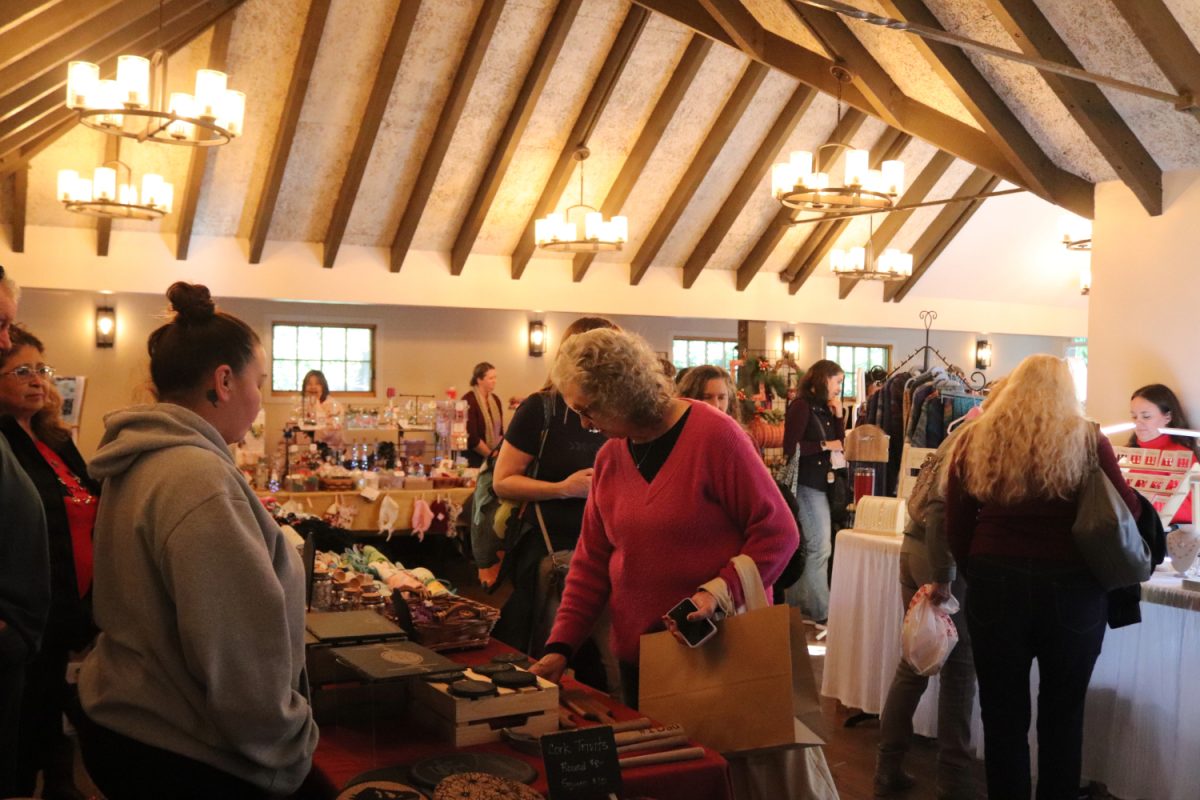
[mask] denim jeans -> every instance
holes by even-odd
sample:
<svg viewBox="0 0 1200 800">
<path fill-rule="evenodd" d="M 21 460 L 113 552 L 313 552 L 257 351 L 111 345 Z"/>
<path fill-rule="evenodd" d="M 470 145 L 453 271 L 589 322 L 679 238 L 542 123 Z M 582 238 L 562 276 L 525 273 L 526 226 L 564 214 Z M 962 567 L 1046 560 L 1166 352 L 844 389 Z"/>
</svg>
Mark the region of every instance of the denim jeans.
<svg viewBox="0 0 1200 800">
<path fill-rule="evenodd" d="M 796 488 L 796 498 L 799 510 L 797 520 L 800 528 L 801 546 L 805 548 L 806 560 L 804 570 L 799 580 L 785 592 L 788 604 L 797 607 L 812 620 L 823 622 L 828 618 L 829 594 L 828 562 L 830 557 L 832 533 L 829 503 L 825 491 L 801 485 Z"/>
<path fill-rule="evenodd" d="M 960 602 L 960 611 L 951 617 L 959 636 L 958 642 L 941 669 L 938 714 L 937 797 L 942 798 L 975 797 L 969 768 L 974 758 L 970 749 L 970 726 L 975 690 L 975 671 L 970 638 L 962 605 L 964 600 L 965 582 L 961 573 L 951 586 L 952 595 Z M 882 711 L 877 776 L 893 776 L 901 771 L 903 759 L 912 744 L 913 730 L 912 718 L 930 679 L 917 673 L 901 658 Z M 924 542 L 905 535 L 900 556 L 900 594 L 905 610 L 921 586 L 933 581 Z"/>
<path fill-rule="evenodd" d="M 1037 658 L 1040 675 L 1037 728 L 1038 756 L 1037 800 L 1057 800 L 1077 797 L 1080 778 L 1084 704 L 1090 677 L 1103 642 L 1107 615 L 1107 594 L 1085 567 L 1031 559 L 974 557 L 968 566 L 966 611 L 978 677 L 984 730 L 985 766 L 990 799 L 1030 798 L 1031 776 L 1028 731 L 1031 717 L 1029 676 L 1032 660 Z"/>
</svg>

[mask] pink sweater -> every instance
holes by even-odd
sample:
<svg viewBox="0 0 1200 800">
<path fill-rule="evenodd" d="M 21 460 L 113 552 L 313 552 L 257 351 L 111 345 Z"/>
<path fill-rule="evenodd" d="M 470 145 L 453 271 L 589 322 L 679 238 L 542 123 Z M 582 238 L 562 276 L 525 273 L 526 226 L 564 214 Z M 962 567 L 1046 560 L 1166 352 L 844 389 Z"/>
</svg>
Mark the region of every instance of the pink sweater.
<svg viewBox="0 0 1200 800">
<path fill-rule="evenodd" d="M 743 591 L 729 560 L 740 553 L 750 556 L 756 563 L 769 590 L 800 541 L 796 523 L 751 441 L 732 419 L 703 403 L 691 401 L 692 409 L 674 449 L 652 483 L 648 485 L 635 466 L 624 439 L 611 440 L 599 451 L 579 542 L 572 561 L 562 601 L 549 641 L 576 649 L 584 641 L 606 603 L 611 603 L 613 647 L 619 660 L 637 664 L 641 634 L 662 629 L 661 617 L 683 598 L 694 594 L 702 584 L 718 576 L 725 579 L 738 602 Z"/>
</svg>

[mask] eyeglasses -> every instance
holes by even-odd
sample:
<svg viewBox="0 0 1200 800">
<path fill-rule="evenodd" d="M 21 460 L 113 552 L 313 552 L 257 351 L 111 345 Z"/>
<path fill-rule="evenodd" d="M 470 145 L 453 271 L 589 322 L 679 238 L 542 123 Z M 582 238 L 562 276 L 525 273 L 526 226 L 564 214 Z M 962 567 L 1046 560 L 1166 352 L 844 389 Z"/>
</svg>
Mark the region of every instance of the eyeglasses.
<svg viewBox="0 0 1200 800">
<path fill-rule="evenodd" d="M 35 375 L 40 378 L 50 379 L 55 373 L 55 369 L 51 366 L 43 364 L 35 366 L 24 364 L 6 372 L 0 373 L 0 377 L 14 376 L 22 380 L 27 380 Z"/>
</svg>

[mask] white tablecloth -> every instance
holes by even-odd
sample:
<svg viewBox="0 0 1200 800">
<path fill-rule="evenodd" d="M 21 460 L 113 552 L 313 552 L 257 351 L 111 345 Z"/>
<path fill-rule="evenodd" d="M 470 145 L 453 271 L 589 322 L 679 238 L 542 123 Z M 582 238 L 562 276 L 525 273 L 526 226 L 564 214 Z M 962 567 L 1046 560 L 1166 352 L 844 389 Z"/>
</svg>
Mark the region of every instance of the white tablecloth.
<svg viewBox="0 0 1200 800">
<path fill-rule="evenodd" d="M 1200 664 L 1200 595 L 1180 588 L 1180 578 L 1159 571 L 1143 588 L 1142 624 L 1107 631 L 1103 648 L 1094 670 L 1086 704 L 1083 777 L 1102 782 L 1117 797 L 1163 800 L 1195 800 L 1200 794 L 1200 683 L 1193 676 Z M 873 714 L 881 710 L 900 655 L 901 606 L 898 577 L 901 538 L 842 530 L 838 535 L 828 622 L 829 630 L 821 693 Z M 933 678 L 913 720 L 917 734 L 936 736 L 936 695 L 938 680 Z M 980 757 L 984 746 L 977 702 L 973 714 L 973 742 Z M 1031 678 L 1033 695 L 1037 693 L 1036 663 Z M 1036 706 L 1031 731 L 1036 727 Z"/>
</svg>

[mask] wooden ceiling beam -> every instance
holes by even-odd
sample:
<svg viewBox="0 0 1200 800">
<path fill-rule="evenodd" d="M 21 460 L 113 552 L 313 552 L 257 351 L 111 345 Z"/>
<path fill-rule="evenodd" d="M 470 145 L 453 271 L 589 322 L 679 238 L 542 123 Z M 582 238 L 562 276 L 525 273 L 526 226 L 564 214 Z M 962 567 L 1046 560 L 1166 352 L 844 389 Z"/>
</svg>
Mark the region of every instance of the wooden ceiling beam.
<svg viewBox="0 0 1200 800">
<path fill-rule="evenodd" d="M 688 90 L 691 86 L 706 56 L 713 44 L 712 40 L 693 34 L 681 59 L 675 68 L 663 92 L 656 101 L 654 109 L 630 151 L 617 177 L 600 206 L 600 213 L 606 217 L 619 214 Z M 572 265 L 573 281 L 581 282 L 595 257 L 595 253 L 581 253 L 574 256 Z"/>
<path fill-rule="evenodd" d="M 292 68 L 288 91 L 277 128 L 269 162 L 251 228 L 249 243 L 249 264 L 260 264 L 292 147 L 332 0 L 312 0 L 309 7 L 298 51 Z"/>
<path fill-rule="evenodd" d="M 893 126 L 1022 187 L 1026 185 L 1020 174 L 985 133 L 904 95 L 897 88 L 893 94 L 889 85 L 872 87 L 876 99 L 887 104 L 882 112 L 853 84 L 841 84 L 830 70 L 838 64 L 764 28 L 761 33 L 763 52 L 760 59 L 752 53 L 746 54 L 829 95 L 841 94 L 842 100 L 851 107 L 887 121 L 894 120 Z M 634 0 L 637 4 L 658 12 L 704 35 L 735 47 L 736 43 L 721 29 L 695 0 Z M 854 44 L 846 40 L 847 47 L 865 55 L 861 60 L 869 67 L 875 61 L 856 39 Z M 874 74 L 887 75 L 881 68 Z"/>
<path fill-rule="evenodd" d="M 704 230 L 703 235 L 686 260 L 683 269 L 683 288 L 690 288 L 713 255 L 730 228 L 766 175 L 771 165 L 817 95 L 817 91 L 802 83 L 792 94 L 720 209 Z"/>
<path fill-rule="evenodd" d="M 649 15 L 644 8 L 635 5 L 630 7 L 592 87 L 583 104 L 564 146 L 559 155 L 531 216 L 511 257 L 511 275 L 514 280 L 521 277 L 535 249 L 534 234 L 534 222 L 554 210 L 564 191 L 573 171 L 576 149 L 586 141 L 609 100 L 613 89 L 623 72 L 630 55 L 644 28 Z"/>
<path fill-rule="evenodd" d="M 5 32 L 11 28 L 26 22 L 35 14 L 57 4 L 60 0 L 5 0 L 0 5 L 0 32 Z"/>
<path fill-rule="evenodd" d="M 187 259 L 192 232 L 205 176 L 217 154 L 207 147 L 193 147 L 190 154 L 188 173 L 181 200 L 177 225 L 176 248 L 176 259 L 182 261 Z M 226 71 L 229 44 L 235 15 L 226 15 L 215 26 L 208 57 L 208 68 L 222 72 Z"/>
<path fill-rule="evenodd" d="M 907 188 L 897 204 L 901 206 L 924 201 L 929 193 L 955 161 L 954 157 L 942 151 L 936 151 L 931 159 Z M 871 247 L 874 253 L 881 253 L 891 242 L 894 237 L 913 213 L 915 209 L 889 212 L 871 238 Z M 842 277 L 839 281 L 839 299 L 845 299 L 861 279 Z"/>
<path fill-rule="evenodd" d="M 735 46 L 758 61 L 762 61 L 765 56 L 765 41 L 763 35 L 764 30 L 750 11 L 738 0 L 700 0 L 700 5 L 728 36 L 733 42 Z"/>
<path fill-rule="evenodd" d="M 781 206 L 749 253 L 738 267 L 736 284 L 738 291 L 744 291 L 783 238 L 790 227 L 796 213 L 794 209 L 785 206 Z M 846 111 L 842 118 L 824 144 L 847 144 L 866 120 L 866 113 L 854 108 Z M 828 171 L 837 156 L 827 156 L 822 159 L 818 149 L 818 171 Z"/>
<path fill-rule="evenodd" d="M 11 248 L 14 253 L 23 253 L 25 249 L 25 234 L 28 194 L 28 166 L 25 165 L 13 172 L 12 178 L 13 184 L 13 205 L 11 229 Z"/>
<path fill-rule="evenodd" d="M 834 220 L 817 224 L 805 243 L 806 247 L 801 248 L 781 273 L 782 278 L 789 280 L 789 293 L 794 294 L 815 271 L 820 262 L 833 248 L 841 236 L 849 226 L 851 220 Z M 893 128 L 888 128 L 880 136 L 870 150 L 870 168 L 879 169 L 883 161 L 897 159 L 914 137 Z M 811 240 L 814 246 L 807 246 Z"/>
<path fill-rule="evenodd" d="M 986 132 L 993 143 L 1020 174 L 1029 190 L 1081 216 L 1091 218 L 1094 213 L 1094 184 L 1057 166 L 1044 151 L 962 49 L 951 45 L 913 36 L 908 38 L 959 101 Z M 933 28 L 942 28 L 941 23 L 922 0 L 879 0 L 888 15 Z"/>
<path fill-rule="evenodd" d="M 1150 215 L 1156 216 L 1162 213 L 1162 171 L 1098 86 L 1043 71 L 1039 73 L 1125 184 L 1130 188 Z M 1079 68 L 1083 66 L 1032 0 L 986 0 L 986 5 L 1024 54 Z"/>
<path fill-rule="evenodd" d="M 582 0 L 560 0 L 546 30 L 499 139 L 495 146 L 452 248 L 451 257 L 451 274 L 461 275 L 530 120 L 579 10 Z"/>
<path fill-rule="evenodd" d="M 985 201 L 983 198 L 958 203 L 946 204 L 918 239 L 910 251 L 914 258 L 913 274 L 904 281 L 885 283 L 883 295 L 884 301 L 901 302 Z M 970 196 L 991 192 L 998 184 L 1001 179 L 977 168 L 963 183 L 956 194 Z"/>
<path fill-rule="evenodd" d="M 651 264 L 720 153 L 769 72 L 769 68 L 759 62 L 750 62 L 690 163 L 687 170 L 643 241 L 631 262 L 630 285 L 637 285 Z"/>
<path fill-rule="evenodd" d="M 100 217 L 97 222 L 97 256 L 102 257 L 108 256 L 110 243 L 112 224 L 112 217 Z M 120 156 L 120 149 L 121 137 L 113 136 L 105 136 L 105 163 L 118 160 Z"/>
<path fill-rule="evenodd" d="M 164 19 L 170 20 L 160 33 L 157 26 L 157 18 L 142 20 L 73 57 L 98 62 L 103 78 L 115 75 L 117 55 L 131 52 L 149 56 L 160 43 L 169 54 L 178 50 L 209 28 L 222 16 L 238 6 L 244 0 L 205 0 L 199 4 L 185 0 L 174 0 L 164 7 Z M 66 108 L 63 101 L 68 61 L 63 61 L 58 68 L 0 98 L 0 116 L 31 97 L 37 101 L 23 108 L 16 117 L 6 116 L 0 125 L 0 174 L 12 168 L 14 162 L 29 159 L 29 145 L 51 129 L 62 129 L 66 121 L 75 119 L 74 112 Z"/>
<path fill-rule="evenodd" d="M 391 247 L 390 267 L 392 272 L 399 272 L 410 248 L 422 215 L 435 186 L 438 174 L 442 166 L 501 15 L 506 5 L 506 0 L 488 0 L 480 11 L 428 148 L 421 161 L 421 167 L 414 187 L 406 202 L 399 226 Z"/>
<path fill-rule="evenodd" d="M 375 77 L 333 209 L 324 241 L 323 266 L 329 269 L 333 266 L 380 126 L 408 43 L 423 0 L 404 0 L 397 10 Z"/>
<path fill-rule="evenodd" d="M 1194 98 L 1200 95 L 1200 53 L 1167 4 L 1162 0 L 1111 0 L 1117 9 L 1132 29 L 1154 62 L 1163 73 L 1177 93 L 1190 95 Z M 1200 121 L 1200 109 L 1193 107 L 1187 111 Z"/>
<path fill-rule="evenodd" d="M 121 0 L 92 0 L 88 2 L 63 3 L 47 6 L 21 24 L 5 29 L 0 29 L 0 69 L 7 68 L 15 61 L 58 37 L 66 34 L 82 26 L 95 24 L 95 18 L 116 4 Z"/>
</svg>

